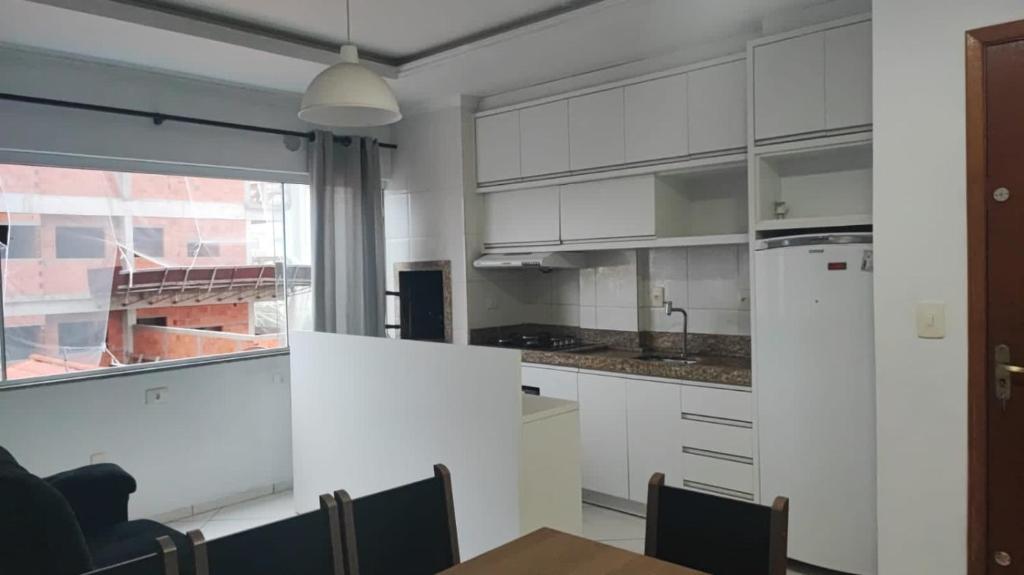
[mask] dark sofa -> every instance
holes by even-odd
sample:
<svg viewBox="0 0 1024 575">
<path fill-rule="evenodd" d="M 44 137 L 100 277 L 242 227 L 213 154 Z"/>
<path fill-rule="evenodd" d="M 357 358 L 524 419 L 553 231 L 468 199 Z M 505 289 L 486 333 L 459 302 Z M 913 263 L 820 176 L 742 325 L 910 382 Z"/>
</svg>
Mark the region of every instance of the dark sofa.
<svg viewBox="0 0 1024 575">
<path fill-rule="evenodd" d="M 0 446 L 0 573 L 7 575 L 75 575 L 152 553 L 156 550 L 155 538 L 168 535 L 178 547 L 182 568 L 192 565 L 184 535 L 158 522 L 142 519 L 129 521 L 127 515 L 128 498 L 136 489 L 135 479 L 117 465 L 107 463 L 90 465 L 45 478 L 39 478 L 20 466 L 11 453 Z"/>
</svg>

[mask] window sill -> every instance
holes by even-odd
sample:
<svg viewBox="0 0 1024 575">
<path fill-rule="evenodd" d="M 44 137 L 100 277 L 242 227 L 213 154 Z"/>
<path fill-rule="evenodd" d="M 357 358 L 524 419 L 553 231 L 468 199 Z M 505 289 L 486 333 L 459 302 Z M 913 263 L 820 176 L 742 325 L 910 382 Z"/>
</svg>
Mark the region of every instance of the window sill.
<svg viewBox="0 0 1024 575">
<path fill-rule="evenodd" d="M 60 385 L 79 382 L 165 371 L 216 364 L 252 360 L 270 357 L 287 356 L 290 352 L 288 346 L 276 349 L 251 351 L 195 358 L 172 360 L 142 364 L 135 364 L 56 376 L 50 376 L 12 380 L 0 383 L 0 392 L 55 385 Z"/>
</svg>

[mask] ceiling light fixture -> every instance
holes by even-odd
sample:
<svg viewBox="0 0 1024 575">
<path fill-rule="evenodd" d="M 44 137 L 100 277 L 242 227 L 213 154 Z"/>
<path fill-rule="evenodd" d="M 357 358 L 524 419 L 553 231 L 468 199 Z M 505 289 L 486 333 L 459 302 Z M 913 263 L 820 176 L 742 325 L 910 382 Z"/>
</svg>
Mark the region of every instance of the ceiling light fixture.
<svg viewBox="0 0 1024 575">
<path fill-rule="evenodd" d="M 351 24 L 349 0 L 346 0 L 346 40 L 340 51 L 341 62 L 331 66 L 316 76 L 306 89 L 298 115 L 300 119 L 316 124 L 335 127 L 362 127 L 386 125 L 399 121 L 402 117 L 396 98 L 389 86 L 379 75 L 359 64 L 358 49 L 351 41 Z"/>
</svg>

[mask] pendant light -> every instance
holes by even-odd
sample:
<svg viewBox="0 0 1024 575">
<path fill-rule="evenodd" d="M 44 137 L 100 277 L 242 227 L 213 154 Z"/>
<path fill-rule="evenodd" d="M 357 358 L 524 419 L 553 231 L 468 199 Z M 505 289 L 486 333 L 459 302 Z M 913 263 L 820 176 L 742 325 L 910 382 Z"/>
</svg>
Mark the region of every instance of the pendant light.
<svg viewBox="0 0 1024 575">
<path fill-rule="evenodd" d="M 388 85 L 379 75 L 359 64 L 358 50 L 351 42 L 351 24 L 349 0 L 346 0 L 346 41 L 340 50 L 341 62 L 331 66 L 315 77 L 305 92 L 298 115 L 300 119 L 316 124 L 334 127 L 364 127 L 385 125 L 399 121 L 402 116 L 396 98 Z"/>
</svg>

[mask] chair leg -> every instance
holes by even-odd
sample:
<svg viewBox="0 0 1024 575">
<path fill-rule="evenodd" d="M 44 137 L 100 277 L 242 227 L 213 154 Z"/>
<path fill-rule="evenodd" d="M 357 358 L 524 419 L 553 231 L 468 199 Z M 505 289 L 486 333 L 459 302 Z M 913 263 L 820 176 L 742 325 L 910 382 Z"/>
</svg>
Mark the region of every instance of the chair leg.
<svg viewBox="0 0 1024 575">
<path fill-rule="evenodd" d="M 333 575 L 346 575 L 342 547 L 342 535 L 337 502 L 334 497 L 328 494 L 320 495 L 320 509 L 328 514 L 330 544 L 332 564 L 332 571 Z"/>
<path fill-rule="evenodd" d="M 772 507 L 770 525 L 770 575 L 783 575 L 787 574 L 788 552 L 788 523 L 789 501 L 787 497 L 775 497 Z"/>
</svg>

